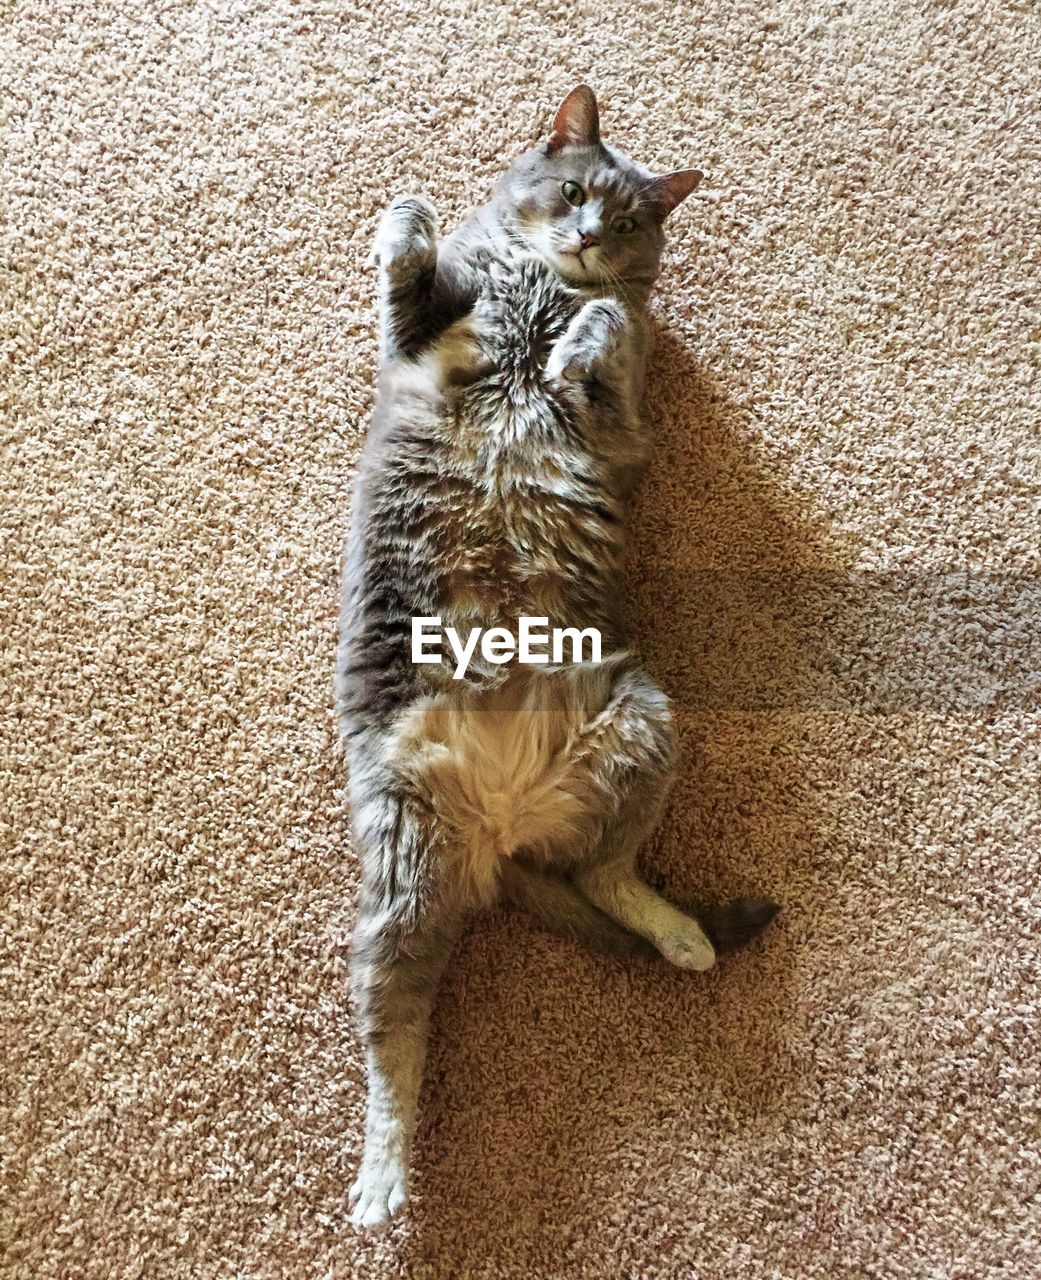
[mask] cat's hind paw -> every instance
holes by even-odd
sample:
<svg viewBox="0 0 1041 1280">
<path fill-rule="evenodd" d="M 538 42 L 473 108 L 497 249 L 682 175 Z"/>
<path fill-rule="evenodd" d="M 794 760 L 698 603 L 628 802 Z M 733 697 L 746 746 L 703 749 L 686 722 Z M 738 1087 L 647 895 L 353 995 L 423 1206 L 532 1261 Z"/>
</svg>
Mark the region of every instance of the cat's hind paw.
<svg viewBox="0 0 1041 1280">
<path fill-rule="evenodd" d="M 690 921 L 691 927 L 682 931 L 675 931 L 655 940 L 660 950 L 669 962 L 682 969 L 704 972 L 713 967 L 716 960 L 714 946 L 695 921 Z"/>
<path fill-rule="evenodd" d="M 408 1198 L 406 1170 L 394 1161 L 377 1168 L 364 1167 L 348 1193 L 348 1202 L 353 1206 L 350 1218 L 352 1225 L 361 1230 L 378 1230 L 385 1227 L 406 1206 Z"/>
</svg>

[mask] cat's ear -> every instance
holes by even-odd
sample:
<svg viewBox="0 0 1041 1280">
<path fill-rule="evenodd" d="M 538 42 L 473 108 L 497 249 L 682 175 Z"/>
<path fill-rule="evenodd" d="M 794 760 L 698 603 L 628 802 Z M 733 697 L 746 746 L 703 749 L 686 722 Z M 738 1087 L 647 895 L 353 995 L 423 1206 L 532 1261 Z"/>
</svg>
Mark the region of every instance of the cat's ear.
<svg viewBox="0 0 1041 1280">
<path fill-rule="evenodd" d="M 570 92 L 558 110 L 546 145 L 547 153 L 554 154 L 566 146 L 596 146 L 600 140 L 598 107 L 594 91 L 583 83 Z"/>
<path fill-rule="evenodd" d="M 700 170 L 688 169 L 665 174 L 654 179 L 644 188 L 643 196 L 652 206 L 660 219 L 664 220 L 699 184 L 703 176 Z"/>
</svg>

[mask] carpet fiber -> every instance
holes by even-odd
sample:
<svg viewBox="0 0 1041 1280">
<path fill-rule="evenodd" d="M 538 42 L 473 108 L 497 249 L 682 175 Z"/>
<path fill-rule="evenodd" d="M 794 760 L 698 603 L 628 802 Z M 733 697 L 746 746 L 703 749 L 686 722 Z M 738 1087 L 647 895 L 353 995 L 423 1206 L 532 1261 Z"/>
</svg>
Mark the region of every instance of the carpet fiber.
<svg viewBox="0 0 1041 1280">
<path fill-rule="evenodd" d="M 1036 294 L 1041 273 L 1041 19 L 1034 4 L 654 0 L 513 4 L 222 0 L 4 5 L 2 472 L 0 476 L 0 1032 L 0 1274 L 7 1280 L 389 1277 L 984 1280 L 1041 1275 L 1038 988 L 1041 755 L 1041 325 Z M 477 925 L 454 957 L 437 1014 L 414 1170 L 413 1215 L 384 1238 L 361 1241 L 346 1225 L 343 1197 L 359 1156 L 364 1080 L 343 979 L 357 884 L 330 715 L 338 559 L 374 378 L 374 276 L 365 263 L 379 209 L 397 191 L 427 190 L 448 226 L 486 193 L 505 159 L 540 136 L 560 98 L 581 79 L 599 90 L 605 136 L 652 166 L 702 166 L 705 184 L 677 214 L 655 316 L 660 334 L 647 394 L 657 453 L 637 511 L 630 606 L 647 662 L 676 701 L 682 777 L 646 867 L 676 898 L 766 892 L 786 907 L 769 936 L 705 977 L 595 958 L 506 914 Z"/>
</svg>

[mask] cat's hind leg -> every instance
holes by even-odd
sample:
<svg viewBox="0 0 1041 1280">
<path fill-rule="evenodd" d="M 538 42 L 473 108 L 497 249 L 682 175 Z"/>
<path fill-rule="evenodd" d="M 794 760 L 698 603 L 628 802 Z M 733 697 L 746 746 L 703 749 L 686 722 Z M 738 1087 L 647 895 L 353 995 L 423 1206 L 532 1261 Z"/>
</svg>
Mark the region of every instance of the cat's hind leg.
<svg viewBox="0 0 1041 1280">
<path fill-rule="evenodd" d="M 600 911 L 649 942 L 670 962 L 685 969 L 706 970 L 714 964 L 717 940 L 722 950 L 742 945 L 763 929 L 778 909 L 770 901 L 745 899 L 719 909 L 691 914 L 668 901 L 642 880 L 636 869 L 637 852 L 654 828 L 671 785 L 674 733 L 667 698 L 647 674 L 629 665 L 608 673 L 609 663 L 597 672 L 574 669 L 577 694 L 584 683 L 593 691 L 586 701 L 585 724 L 571 738 L 560 784 L 570 794 L 580 798 L 583 812 L 575 833 L 553 841 L 551 859 L 568 871 L 575 886 Z M 605 697 L 594 686 L 605 678 L 611 681 Z"/>
<path fill-rule="evenodd" d="M 674 964 L 687 969 L 707 970 L 715 961 L 714 947 L 696 919 L 669 903 L 641 880 L 636 871 L 636 854 L 656 824 L 672 781 L 675 738 L 668 699 L 649 676 L 634 666 L 607 663 L 587 671 L 577 667 L 563 677 L 573 682 L 571 705 L 584 722 L 571 737 L 562 766 L 561 788 L 580 799 L 582 813 L 577 840 L 572 836 L 568 853 L 569 870 L 576 886 L 594 906 L 627 929 L 646 939 Z"/>
<path fill-rule="evenodd" d="M 352 1222 L 360 1228 L 380 1227 L 406 1203 L 409 1155 L 416 1122 L 416 1110 L 425 1058 L 430 1017 L 438 983 L 463 919 L 438 886 L 436 846 L 423 816 L 405 796 L 369 793 L 356 811 L 356 834 L 363 844 L 364 880 L 363 898 L 352 944 L 351 981 L 368 1070 L 368 1097 L 362 1165 L 348 1198 L 353 1203 Z"/>
<path fill-rule="evenodd" d="M 437 985 L 458 931 L 453 922 L 426 921 L 410 931 L 400 930 L 374 910 L 363 915 L 356 930 L 352 968 L 353 985 L 366 1049 L 368 1088 L 364 1149 L 361 1167 L 349 1194 L 353 1225 L 362 1228 L 380 1227 L 406 1204 L 409 1156 L 416 1123 L 416 1111 L 426 1052 L 430 1017 Z"/>
<path fill-rule="evenodd" d="M 681 968 L 702 971 L 711 968 L 715 961 L 715 947 L 698 920 L 677 908 L 656 892 L 638 876 L 631 853 L 627 854 L 577 873 L 575 882 L 593 904 L 627 928 L 649 940 L 668 961 Z"/>
<path fill-rule="evenodd" d="M 779 910 L 777 904 L 767 899 L 740 898 L 721 906 L 711 907 L 694 906 L 689 911 L 680 909 L 656 892 L 639 877 L 631 857 L 625 855 L 580 872 L 576 878 L 579 888 L 595 906 L 630 930 L 649 940 L 667 960 L 681 968 L 703 970 L 712 967 L 716 952 L 735 950 L 748 944 L 767 927 Z"/>
</svg>

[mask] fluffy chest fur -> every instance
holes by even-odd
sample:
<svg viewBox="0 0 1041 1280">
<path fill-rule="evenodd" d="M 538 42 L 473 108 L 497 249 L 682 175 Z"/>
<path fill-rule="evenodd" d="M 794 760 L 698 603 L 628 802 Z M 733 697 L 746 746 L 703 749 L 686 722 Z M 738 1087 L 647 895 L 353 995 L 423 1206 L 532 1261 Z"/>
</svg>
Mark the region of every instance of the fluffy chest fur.
<svg viewBox="0 0 1041 1280">
<path fill-rule="evenodd" d="M 399 365 L 387 381 L 394 419 L 387 436 L 394 480 L 381 486 L 380 505 L 387 522 L 403 520 L 418 535 L 411 547 L 418 564 L 426 567 L 430 607 L 456 624 L 509 625 L 521 614 L 545 615 L 561 625 L 595 625 L 613 611 L 623 551 L 623 509 L 631 478 L 618 459 L 635 465 L 644 445 L 625 398 L 594 393 L 592 387 L 553 379 L 545 372 L 548 353 L 586 299 L 529 256 L 515 255 L 492 265 L 472 313 L 455 323 L 416 360 Z M 419 484 L 404 484 L 407 467 L 420 471 Z"/>
</svg>

